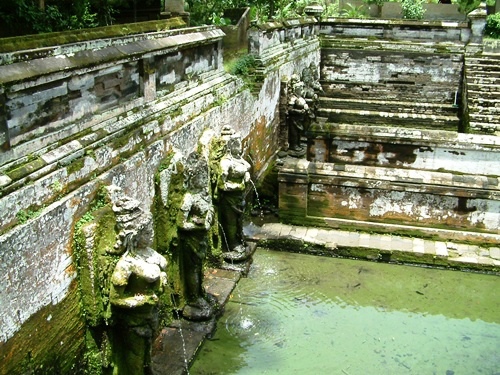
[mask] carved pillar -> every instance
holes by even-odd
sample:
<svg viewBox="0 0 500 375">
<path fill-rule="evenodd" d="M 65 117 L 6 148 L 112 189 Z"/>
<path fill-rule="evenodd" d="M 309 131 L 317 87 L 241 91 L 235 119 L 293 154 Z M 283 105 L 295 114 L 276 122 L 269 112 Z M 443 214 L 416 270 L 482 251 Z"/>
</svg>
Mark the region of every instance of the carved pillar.
<svg viewBox="0 0 500 375">
<path fill-rule="evenodd" d="M 163 18 L 180 17 L 189 25 L 189 13 L 185 11 L 185 7 L 184 0 L 165 0 L 165 8 L 161 15 Z"/>
<path fill-rule="evenodd" d="M 487 12 L 486 11 L 486 4 L 483 2 L 481 2 L 480 6 L 473 11 L 468 14 L 468 16 L 470 23 L 471 31 L 471 35 L 470 44 L 477 44 L 481 45 L 483 41 L 483 36 L 486 23 Z"/>
<path fill-rule="evenodd" d="M 142 80 L 141 89 L 145 101 L 148 102 L 156 99 L 156 73 L 155 60 L 153 56 L 149 58 L 145 58 L 142 60 L 141 71 Z"/>
</svg>

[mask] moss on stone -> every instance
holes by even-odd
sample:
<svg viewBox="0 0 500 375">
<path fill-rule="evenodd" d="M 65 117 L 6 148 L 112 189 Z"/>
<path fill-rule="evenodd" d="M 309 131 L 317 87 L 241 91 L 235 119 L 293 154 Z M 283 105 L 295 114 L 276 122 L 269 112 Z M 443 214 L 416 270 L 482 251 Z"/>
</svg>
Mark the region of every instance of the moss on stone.
<svg viewBox="0 0 500 375">
<path fill-rule="evenodd" d="M 85 158 L 84 156 L 73 160 L 66 168 L 68 175 L 70 175 L 79 171 L 84 167 L 85 162 Z"/>
<path fill-rule="evenodd" d="M 17 166 L 6 172 L 6 175 L 14 181 L 22 178 L 27 176 L 35 171 L 40 169 L 46 165 L 45 161 L 39 157 L 36 157 L 35 159 L 27 162 L 21 166 Z"/>
<path fill-rule="evenodd" d="M 76 284 L 72 282 L 66 297 L 61 301 L 54 304 L 50 303 L 31 316 L 20 328 L 13 337 L 0 346 L 0 358 L 2 358 L 2 374 L 64 374 L 77 373 L 81 370 L 79 364 L 83 354 L 85 325 L 79 310 L 79 295 Z"/>
<path fill-rule="evenodd" d="M 185 22 L 180 18 L 172 18 L 167 20 L 159 20 L 126 24 L 120 24 L 95 28 L 91 29 L 75 30 L 34 35 L 5 38 L 0 40 L 0 53 L 3 53 L 63 45 L 65 44 L 82 42 L 99 39 L 113 38 L 149 32 L 153 32 L 184 27 L 186 26 Z"/>
<path fill-rule="evenodd" d="M 182 203 L 184 188 L 183 164 L 177 163 L 175 166 L 174 151 L 169 151 L 161 163 L 155 176 L 155 196 L 152 204 L 151 211 L 153 215 L 153 219 L 155 236 L 153 246 L 161 255 L 165 256 L 168 261 L 167 276 L 170 292 L 165 293 L 160 296 L 159 309 L 159 317 L 162 324 L 168 323 L 172 318 L 171 313 L 173 300 L 171 298 L 171 294 L 179 306 L 183 303 L 182 299 L 175 298 L 184 295 L 180 267 L 180 255 L 178 251 L 177 214 Z M 170 179 L 168 195 L 168 202 L 163 202 L 160 186 L 161 173 L 170 168 L 172 172 Z"/>
</svg>

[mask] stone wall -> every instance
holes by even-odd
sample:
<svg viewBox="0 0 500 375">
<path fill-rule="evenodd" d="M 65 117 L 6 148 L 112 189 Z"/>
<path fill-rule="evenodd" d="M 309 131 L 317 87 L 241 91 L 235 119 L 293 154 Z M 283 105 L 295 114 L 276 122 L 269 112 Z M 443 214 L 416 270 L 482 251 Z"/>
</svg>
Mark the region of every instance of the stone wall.
<svg viewBox="0 0 500 375">
<path fill-rule="evenodd" d="M 184 157 L 196 148 L 202 134 L 216 136 L 224 125 L 230 125 L 244 137 L 244 154 L 252 165 L 253 178 L 257 179 L 277 151 L 279 90 L 281 81 L 304 64 L 319 60 L 319 45 L 312 20 L 288 25 L 273 25 L 271 32 L 253 35 L 254 45 L 258 45 L 256 85 L 250 86 L 237 77 L 224 72 L 222 64 L 222 31 L 212 26 L 153 32 L 144 37 L 127 37 L 83 43 L 77 48 L 51 48 L 39 58 L 13 58 L 11 53 L 2 57 L 11 63 L 0 66 L 1 92 L 0 113 L 3 148 L 0 158 L 0 250 L 1 258 L 0 273 L 6 276 L 0 287 L 0 344 L 1 374 L 39 371 L 69 373 L 82 360 L 85 338 L 85 319 L 77 303 L 79 299 L 78 273 L 73 252 L 73 236 L 76 223 L 94 206 L 100 186 L 114 184 L 122 188 L 124 193 L 140 201 L 143 209 L 150 210 L 155 197 L 155 177 L 163 160 L 174 151 Z M 266 44 L 269 33 L 294 35 L 280 40 L 271 46 Z"/>
<path fill-rule="evenodd" d="M 328 20 L 321 23 L 321 82 L 324 89 L 316 121 L 304 132 L 307 139 L 307 160 L 289 159 L 280 171 L 280 218 L 284 221 L 300 225 L 343 225 L 365 229 L 375 227 L 378 222 L 422 228 L 419 233 L 425 233 L 425 227 L 444 229 L 445 236 L 464 230 L 498 233 L 500 227 L 498 163 L 499 141 L 497 136 L 467 134 L 467 120 L 460 117 L 473 103 L 464 91 L 464 61 L 472 35 L 466 23 L 373 20 Z M 484 94 L 480 100 L 484 107 Z"/>
</svg>

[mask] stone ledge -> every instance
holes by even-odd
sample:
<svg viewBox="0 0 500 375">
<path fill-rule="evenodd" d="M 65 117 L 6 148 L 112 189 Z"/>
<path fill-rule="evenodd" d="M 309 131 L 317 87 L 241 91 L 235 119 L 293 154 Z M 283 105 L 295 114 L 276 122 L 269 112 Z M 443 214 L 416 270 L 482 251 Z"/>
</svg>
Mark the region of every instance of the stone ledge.
<svg viewBox="0 0 500 375">
<path fill-rule="evenodd" d="M 330 229 L 321 229 L 302 227 L 278 223 L 266 223 L 261 226 L 259 232 L 253 227 L 251 238 L 261 246 L 275 247 L 281 241 L 286 242 L 287 246 L 277 248 L 288 251 L 310 252 L 317 255 L 338 256 L 344 256 L 399 263 L 412 263 L 440 267 L 489 272 L 500 275 L 500 261 L 492 257 L 498 253 L 498 248 L 449 242 L 425 240 L 421 238 L 417 238 L 361 232 L 354 232 Z M 500 235 L 489 235 L 496 241 L 500 240 Z M 456 252 L 457 247 L 461 249 L 462 255 Z M 482 254 L 491 254 L 486 257 Z M 293 247 L 290 241 L 294 241 Z M 323 251 L 317 249 L 323 247 Z M 330 245 L 334 243 L 334 248 Z"/>
<path fill-rule="evenodd" d="M 42 76 L 59 72 L 68 71 L 93 66 L 97 63 L 114 62 L 133 59 L 146 54 L 158 54 L 167 50 L 174 51 L 192 46 L 207 40 L 213 41 L 222 40 L 224 33 L 219 29 L 206 27 L 206 30 L 201 30 L 194 33 L 188 34 L 166 36 L 160 39 L 150 40 L 145 40 L 138 42 L 132 42 L 123 46 L 111 46 L 95 51 L 83 50 L 70 55 L 62 55 L 24 62 L 19 62 L 8 65 L 0 66 L 0 85 L 11 84 L 25 81 L 38 76 Z"/>
<path fill-rule="evenodd" d="M 180 18 L 173 19 L 123 24 L 88 29 L 57 32 L 46 34 L 40 34 L 17 37 L 4 38 L 0 40 L 0 65 L 30 59 L 66 54 L 88 49 L 98 49 L 117 44 L 123 44 L 133 41 L 156 38 L 166 35 L 172 35 L 178 33 L 190 32 L 195 28 L 185 28 L 185 24 Z"/>
</svg>

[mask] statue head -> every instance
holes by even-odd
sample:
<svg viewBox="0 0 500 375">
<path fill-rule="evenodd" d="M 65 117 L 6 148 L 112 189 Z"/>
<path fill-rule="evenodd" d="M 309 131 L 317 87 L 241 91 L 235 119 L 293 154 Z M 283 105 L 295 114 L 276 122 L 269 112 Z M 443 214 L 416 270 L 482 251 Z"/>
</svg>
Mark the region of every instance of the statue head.
<svg viewBox="0 0 500 375">
<path fill-rule="evenodd" d="M 113 203 L 113 207 L 112 208 L 116 216 L 119 241 L 118 246 L 120 246 L 126 251 L 135 251 L 138 249 L 146 248 L 151 246 L 153 239 L 153 233 L 152 218 L 151 214 L 142 210 L 139 201 L 127 196 L 122 193 L 118 197 Z"/>
<path fill-rule="evenodd" d="M 192 190 L 198 192 L 203 190 L 208 189 L 208 163 L 206 159 L 201 155 L 195 151 L 190 153 L 186 161 L 185 170 L 184 170 L 186 182 L 186 186 L 188 190 Z"/>
<path fill-rule="evenodd" d="M 235 157 L 240 157 L 242 152 L 241 148 L 242 148 L 240 136 L 238 134 L 234 134 L 228 141 L 226 146 L 228 154 L 229 153 Z"/>
</svg>

